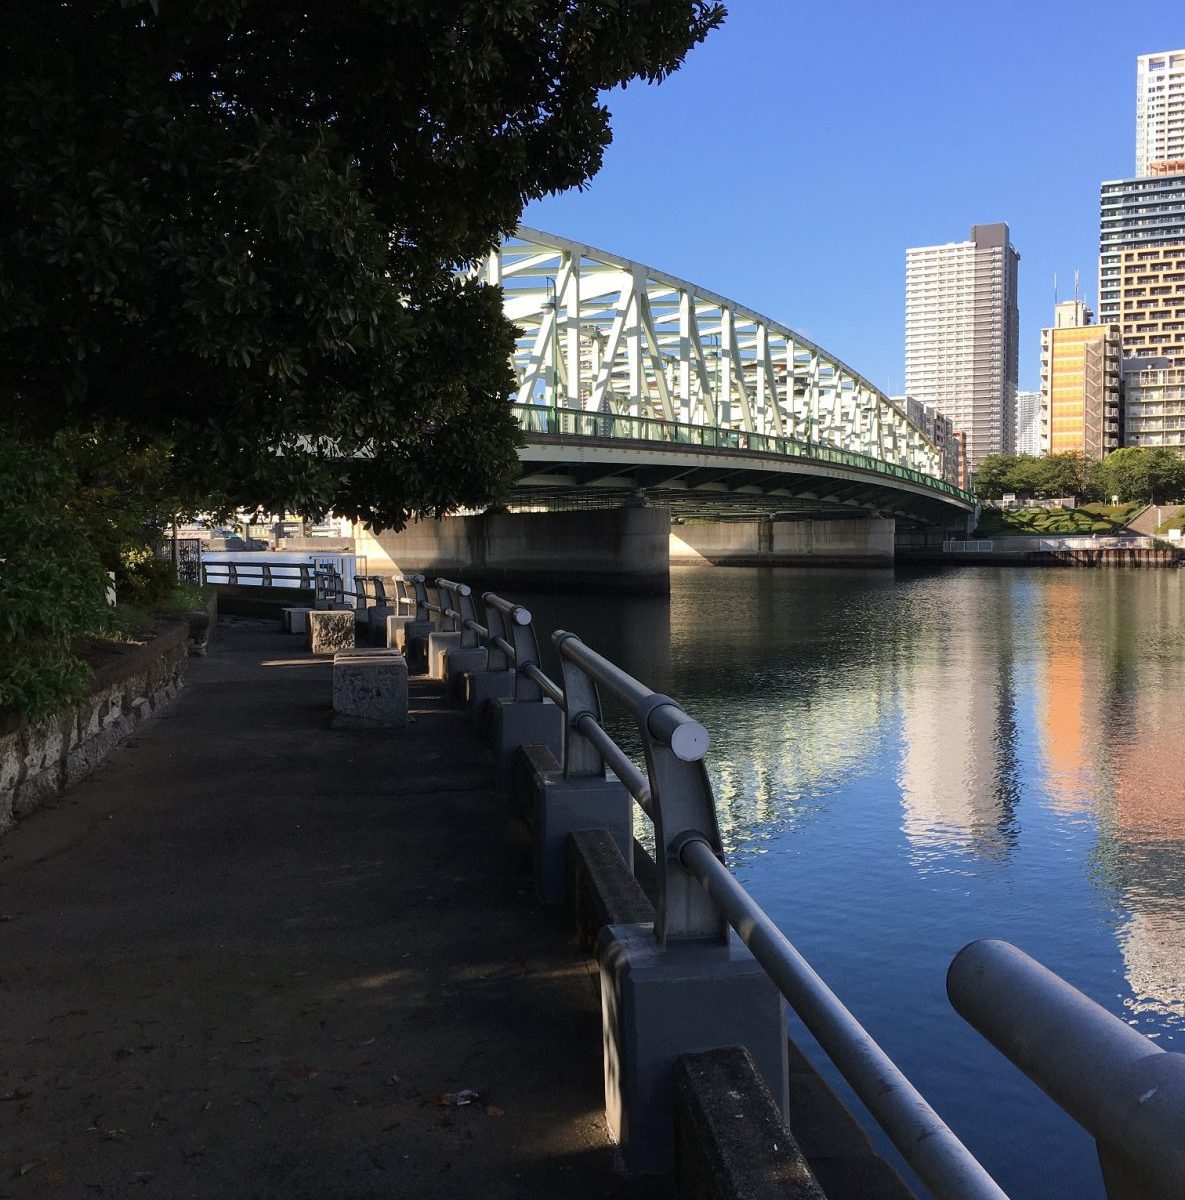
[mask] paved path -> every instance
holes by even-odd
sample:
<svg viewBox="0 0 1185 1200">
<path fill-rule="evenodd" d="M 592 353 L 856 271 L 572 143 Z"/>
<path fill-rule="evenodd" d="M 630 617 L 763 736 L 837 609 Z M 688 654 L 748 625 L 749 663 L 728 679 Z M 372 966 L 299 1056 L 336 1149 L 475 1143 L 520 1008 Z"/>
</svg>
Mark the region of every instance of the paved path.
<svg viewBox="0 0 1185 1200">
<path fill-rule="evenodd" d="M 271 624 L 224 624 L 207 659 L 191 660 L 187 687 L 173 706 L 54 808 L 33 815 L 0 841 L 0 1200 L 9 1197 L 355 1198 L 652 1197 L 666 1194 L 662 1182 L 628 1181 L 615 1173 L 602 1110 L 599 1009 L 595 981 L 565 936 L 562 919 L 536 904 L 528 884 L 526 834 L 489 790 L 490 760 L 427 683 L 413 684 L 414 723 L 406 734 L 329 730 L 330 665 L 309 658 Z M 440 1101 L 465 1088 L 481 1098 L 461 1108 Z"/>
</svg>

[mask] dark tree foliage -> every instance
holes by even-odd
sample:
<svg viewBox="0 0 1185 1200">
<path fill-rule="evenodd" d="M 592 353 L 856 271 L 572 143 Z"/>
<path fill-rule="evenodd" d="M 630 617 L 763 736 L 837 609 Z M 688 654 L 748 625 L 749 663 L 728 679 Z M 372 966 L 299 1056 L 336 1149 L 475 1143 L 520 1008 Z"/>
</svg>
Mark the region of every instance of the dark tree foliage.
<svg viewBox="0 0 1185 1200">
<path fill-rule="evenodd" d="M 1099 468 L 1099 485 L 1106 497 L 1117 496 L 1121 502 L 1142 502 L 1158 504 L 1185 498 L 1185 461 L 1172 450 L 1165 447 L 1129 447 L 1117 450 L 1105 458 Z"/>
<path fill-rule="evenodd" d="M 1098 490 L 1096 481 L 1097 465 L 1085 459 L 1083 455 L 1074 453 L 1061 453 L 1039 457 L 1019 454 L 990 455 L 984 459 L 975 477 L 974 488 L 977 495 L 987 499 L 998 499 L 1006 493 L 1047 498 L 1074 496 L 1085 499 L 1094 499 Z"/>
<path fill-rule="evenodd" d="M 604 89 L 670 73 L 724 16 L 720 5 L 699 0 L 345 0 L 307 5 L 278 0 L 30 0 L 0 6 L 5 61 L 0 90 L 0 426 L 46 445 L 64 432 L 169 455 L 170 493 L 196 503 L 210 497 L 310 513 L 330 508 L 384 526 L 497 497 L 517 472 L 517 432 L 507 408 L 511 336 L 496 290 L 457 275 L 516 226 L 524 201 L 589 180 L 610 137 Z"/>
</svg>

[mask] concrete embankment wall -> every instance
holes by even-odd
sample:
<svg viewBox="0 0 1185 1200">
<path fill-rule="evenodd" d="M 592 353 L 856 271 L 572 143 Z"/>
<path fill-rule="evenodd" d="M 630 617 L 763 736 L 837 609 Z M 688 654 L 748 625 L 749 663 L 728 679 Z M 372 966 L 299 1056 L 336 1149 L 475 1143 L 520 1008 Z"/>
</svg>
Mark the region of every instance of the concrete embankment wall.
<svg viewBox="0 0 1185 1200">
<path fill-rule="evenodd" d="M 366 556 L 368 573 L 449 575 L 482 585 L 529 584 L 560 590 L 593 587 L 603 591 L 665 594 L 669 589 L 669 513 L 663 508 L 621 508 L 617 509 L 537 513 L 493 513 L 413 523 L 401 532 L 386 531 L 378 534 L 360 527 L 355 536 L 356 553 Z"/>
<path fill-rule="evenodd" d="M 0 835 L 19 820 L 87 776 L 117 746 L 127 739 L 139 726 L 171 701 L 182 684 L 188 653 L 189 623 L 177 620 L 150 642 L 127 649 L 126 655 L 96 669 L 88 697 L 42 720 L 28 721 L 0 714 Z"/>
<path fill-rule="evenodd" d="M 1045 550 L 1039 549 L 1041 538 L 1007 538 L 982 541 L 992 543 L 991 550 L 946 552 L 939 548 L 911 549 L 898 548 L 899 561 L 908 562 L 999 567 L 1084 567 L 1172 568 L 1185 561 L 1185 554 L 1173 548 L 1146 548 L 1109 547 Z"/>
<path fill-rule="evenodd" d="M 708 562 L 714 565 L 893 565 L 895 549 L 895 521 L 890 518 L 856 518 L 800 519 L 691 523 L 671 526 L 669 558 L 676 563 Z"/>
</svg>

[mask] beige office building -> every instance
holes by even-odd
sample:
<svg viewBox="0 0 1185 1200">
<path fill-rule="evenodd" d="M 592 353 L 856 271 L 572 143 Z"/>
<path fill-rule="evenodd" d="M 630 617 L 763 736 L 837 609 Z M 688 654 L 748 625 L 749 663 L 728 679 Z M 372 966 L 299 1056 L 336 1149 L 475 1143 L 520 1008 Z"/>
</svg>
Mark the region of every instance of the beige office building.
<svg viewBox="0 0 1185 1200">
<path fill-rule="evenodd" d="M 1119 326 L 1092 324 L 1093 312 L 1079 299 L 1056 304 L 1054 325 L 1041 331 L 1041 454 L 1075 453 L 1097 462 L 1119 445 L 1120 353 Z"/>
<path fill-rule="evenodd" d="M 922 403 L 934 406 L 965 434 L 968 468 L 974 473 L 987 455 L 1013 451 L 1015 440 L 1015 409 L 1018 373 L 1019 313 L 1017 303 L 1018 252 L 1010 243 L 1007 224 L 973 225 L 969 241 L 906 250 L 906 393 Z"/>
</svg>

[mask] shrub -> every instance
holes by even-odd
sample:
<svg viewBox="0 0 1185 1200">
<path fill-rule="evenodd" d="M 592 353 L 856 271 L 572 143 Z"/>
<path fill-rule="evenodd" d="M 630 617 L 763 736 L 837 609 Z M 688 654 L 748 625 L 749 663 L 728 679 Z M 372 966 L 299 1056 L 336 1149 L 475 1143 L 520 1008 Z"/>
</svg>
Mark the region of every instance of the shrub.
<svg viewBox="0 0 1185 1200">
<path fill-rule="evenodd" d="M 70 652 L 73 637 L 100 627 L 106 616 L 105 592 L 108 580 L 91 540 L 70 506 L 75 486 L 70 471 L 51 450 L 6 436 L 0 442 L 0 709 L 12 709 L 36 719 L 86 690 L 88 668 Z"/>
</svg>

